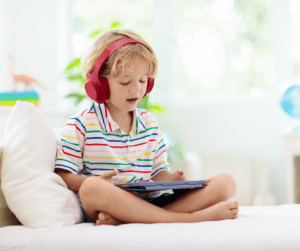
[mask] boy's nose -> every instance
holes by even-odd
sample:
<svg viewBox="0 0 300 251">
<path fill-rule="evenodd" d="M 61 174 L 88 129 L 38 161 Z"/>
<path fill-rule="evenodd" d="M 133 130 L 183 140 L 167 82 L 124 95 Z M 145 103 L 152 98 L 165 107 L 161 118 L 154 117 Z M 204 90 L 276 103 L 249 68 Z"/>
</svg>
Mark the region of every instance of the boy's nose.
<svg viewBox="0 0 300 251">
<path fill-rule="evenodd" d="M 135 81 L 131 87 L 130 92 L 133 94 L 138 94 L 140 91 L 141 87 L 139 83 L 137 82 L 139 81 Z"/>
</svg>

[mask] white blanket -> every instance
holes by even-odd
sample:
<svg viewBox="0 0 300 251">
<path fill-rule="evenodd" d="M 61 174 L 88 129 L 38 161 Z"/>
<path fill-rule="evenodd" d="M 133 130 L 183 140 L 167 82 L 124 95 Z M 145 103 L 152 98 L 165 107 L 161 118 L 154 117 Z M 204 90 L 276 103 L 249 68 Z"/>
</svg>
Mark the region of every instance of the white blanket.
<svg viewBox="0 0 300 251">
<path fill-rule="evenodd" d="M 264 207 L 241 207 L 238 219 L 232 220 L 216 221 L 196 223 L 152 224 L 129 224 L 117 226 L 95 226 L 91 223 L 78 224 L 73 226 L 42 228 L 35 229 L 22 226 L 10 226 L 0 228 L 0 251 L 14 250 L 43 251 L 48 251 L 100 250 L 107 250 L 111 251 L 118 250 L 130 251 L 137 250 L 181 250 L 207 250 L 212 251 L 216 250 L 220 251 L 233 250 L 268 250 L 272 251 L 277 250 L 300 250 L 300 204 L 287 205 Z"/>
</svg>

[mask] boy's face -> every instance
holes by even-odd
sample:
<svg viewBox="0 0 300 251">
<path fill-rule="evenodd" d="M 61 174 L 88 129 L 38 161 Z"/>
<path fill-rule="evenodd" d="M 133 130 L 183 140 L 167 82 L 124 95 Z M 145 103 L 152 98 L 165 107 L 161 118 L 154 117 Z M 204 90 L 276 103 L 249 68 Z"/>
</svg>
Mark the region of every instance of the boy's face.
<svg viewBox="0 0 300 251">
<path fill-rule="evenodd" d="M 136 106 L 141 100 L 144 96 L 146 92 L 149 71 L 149 67 L 148 63 L 142 56 L 138 55 L 139 56 L 129 58 L 129 60 L 125 63 L 124 68 L 124 75 L 121 69 L 117 76 L 112 78 L 107 79 L 109 86 L 110 95 L 109 99 L 105 101 L 107 105 L 110 112 L 119 113 L 127 113 L 134 110 Z"/>
</svg>

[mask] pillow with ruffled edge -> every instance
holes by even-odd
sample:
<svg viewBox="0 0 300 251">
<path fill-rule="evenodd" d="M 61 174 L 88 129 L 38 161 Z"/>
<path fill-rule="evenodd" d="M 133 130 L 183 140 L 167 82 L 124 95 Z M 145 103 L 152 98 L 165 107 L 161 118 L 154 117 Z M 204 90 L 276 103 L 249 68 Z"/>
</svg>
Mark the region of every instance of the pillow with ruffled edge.
<svg viewBox="0 0 300 251">
<path fill-rule="evenodd" d="M 58 174 L 54 173 L 54 169 L 57 143 L 55 135 L 39 109 L 32 104 L 27 102 L 17 101 L 10 114 L 4 129 L 4 143 L 3 160 L 1 174 L 1 185 L 4 196 L 9 207 L 23 225 L 31 227 L 42 227 L 72 225 L 81 221 L 82 215 L 77 197 L 74 192 L 68 189 L 66 184 Z"/>
</svg>

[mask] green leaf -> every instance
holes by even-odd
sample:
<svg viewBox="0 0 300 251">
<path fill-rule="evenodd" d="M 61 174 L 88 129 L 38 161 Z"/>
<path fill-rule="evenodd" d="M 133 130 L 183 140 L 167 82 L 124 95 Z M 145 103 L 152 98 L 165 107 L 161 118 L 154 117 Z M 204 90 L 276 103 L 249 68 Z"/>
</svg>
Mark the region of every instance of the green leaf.
<svg viewBox="0 0 300 251">
<path fill-rule="evenodd" d="M 106 31 L 105 29 L 100 29 L 95 31 L 94 31 L 89 34 L 89 37 L 92 38 L 96 37 L 100 34 Z"/>
<path fill-rule="evenodd" d="M 90 38 L 94 38 L 98 36 L 100 34 L 105 32 L 109 30 L 116 29 L 122 29 L 122 24 L 118 21 L 113 21 L 112 23 L 111 21 L 110 28 L 111 29 L 105 29 L 101 28 L 90 33 L 89 36 Z"/>
<path fill-rule="evenodd" d="M 148 110 L 149 106 L 148 105 L 148 99 L 149 99 L 148 95 L 142 99 L 138 104 L 138 106 L 139 106 L 147 110 Z"/>
<path fill-rule="evenodd" d="M 80 74 L 71 74 L 67 76 L 67 79 L 70 81 L 78 81 L 80 84 L 85 83 L 85 78 Z"/>
<path fill-rule="evenodd" d="M 75 105 L 77 105 L 82 102 L 83 98 L 84 99 L 88 97 L 84 94 L 79 93 L 75 92 L 74 92 L 72 93 L 71 93 L 65 96 L 65 98 L 71 98 L 75 99 Z"/>
<path fill-rule="evenodd" d="M 77 58 L 75 59 L 66 67 L 65 72 L 66 73 L 67 73 L 74 69 L 74 68 L 79 69 L 81 69 L 81 58 Z"/>
<path fill-rule="evenodd" d="M 111 29 L 122 29 L 122 24 L 118 21 L 113 21 L 111 24 Z"/>
<path fill-rule="evenodd" d="M 151 106 L 150 104 L 149 110 L 152 112 L 159 114 L 162 114 L 160 115 L 164 114 L 165 110 L 165 108 L 157 104 L 152 104 Z"/>
<path fill-rule="evenodd" d="M 166 109 L 162 106 L 157 104 L 150 104 L 148 95 L 142 99 L 139 103 L 138 106 L 139 106 L 149 111 L 154 113 L 161 114 L 161 115 L 164 114 L 165 110 Z"/>
</svg>

